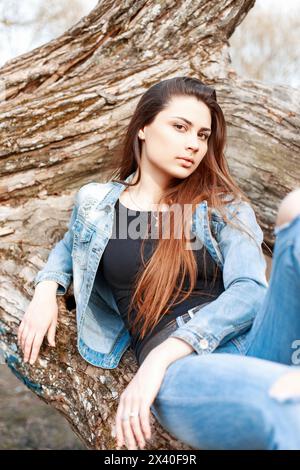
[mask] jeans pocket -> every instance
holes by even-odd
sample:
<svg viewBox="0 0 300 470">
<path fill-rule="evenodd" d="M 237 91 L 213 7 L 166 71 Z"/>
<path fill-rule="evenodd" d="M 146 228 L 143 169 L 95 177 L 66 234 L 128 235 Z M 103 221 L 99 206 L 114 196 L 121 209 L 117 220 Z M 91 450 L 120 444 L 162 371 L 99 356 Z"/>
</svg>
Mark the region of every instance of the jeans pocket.
<svg viewBox="0 0 300 470">
<path fill-rule="evenodd" d="M 230 340 L 237 348 L 239 352 L 241 355 L 245 355 L 246 354 L 247 346 L 248 341 L 247 340 L 250 329 L 248 331 Z"/>
</svg>

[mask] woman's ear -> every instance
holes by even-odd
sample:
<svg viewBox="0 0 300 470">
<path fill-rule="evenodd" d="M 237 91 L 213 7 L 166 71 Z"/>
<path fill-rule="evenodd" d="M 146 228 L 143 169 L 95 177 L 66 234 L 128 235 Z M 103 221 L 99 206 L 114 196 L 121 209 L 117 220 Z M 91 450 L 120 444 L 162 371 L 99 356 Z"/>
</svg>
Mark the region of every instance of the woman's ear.
<svg viewBox="0 0 300 470">
<path fill-rule="evenodd" d="M 138 137 L 142 140 L 145 140 L 144 130 L 142 129 L 140 129 L 138 133 Z"/>
</svg>

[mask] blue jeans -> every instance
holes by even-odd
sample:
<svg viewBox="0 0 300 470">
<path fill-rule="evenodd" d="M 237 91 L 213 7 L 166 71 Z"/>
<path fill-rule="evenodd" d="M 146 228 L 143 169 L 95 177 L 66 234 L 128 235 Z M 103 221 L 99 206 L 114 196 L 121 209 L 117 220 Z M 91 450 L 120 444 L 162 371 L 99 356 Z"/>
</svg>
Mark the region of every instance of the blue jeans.
<svg viewBox="0 0 300 470">
<path fill-rule="evenodd" d="M 225 343 L 210 354 L 200 355 L 194 352 L 172 363 L 168 368 L 158 394 L 151 407 L 151 411 L 163 427 L 172 435 L 194 449 L 262 449 L 283 450 L 300 449 L 300 396 L 282 400 L 269 396 L 269 390 L 276 380 L 288 372 L 294 371 L 300 363 L 300 215 L 287 224 L 275 229 L 276 240 L 269 286 L 265 299 L 250 329 L 238 337 Z"/>
</svg>

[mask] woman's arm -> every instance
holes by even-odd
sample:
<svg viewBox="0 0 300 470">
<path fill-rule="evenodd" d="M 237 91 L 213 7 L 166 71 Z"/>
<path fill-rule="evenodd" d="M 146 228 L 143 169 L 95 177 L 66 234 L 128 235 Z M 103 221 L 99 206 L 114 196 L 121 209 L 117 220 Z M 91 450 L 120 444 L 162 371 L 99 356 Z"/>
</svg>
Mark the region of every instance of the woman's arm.
<svg viewBox="0 0 300 470">
<path fill-rule="evenodd" d="M 50 295 L 48 296 L 54 295 L 54 297 L 56 297 L 57 287 L 58 289 L 59 285 L 56 281 L 50 280 L 43 280 L 45 281 L 41 281 L 36 285 L 34 295 L 40 295 L 41 297 Z"/>
<path fill-rule="evenodd" d="M 145 359 L 143 363 L 148 362 L 152 362 L 157 363 L 158 360 L 167 368 L 170 364 L 177 360 L 186 356 L 195 351 L 193 347 L 189 344 L 183 340 L 178 338 L 173 337 L 169 337 L 159 345 L 152 349 Z"/>
<path fill-rule="evenodd" d="M 181 339 L 190 344 L 198 354 L 206 354 L 212 352 L 223 343 L 247 330 L 251 325 L 264 299 L 268 285 L 266 278 L 266 262 L 261 247 L 263 239 L 263 233 L 256 220 L 255 214 L 249 203 L 242 202 L 233 208 L 237 210 L 237 220 L 232 219 L 236 223 L 240 222 L 253 236 L 255 241 L 248 235 L 226 223 L 216 236 L 223 258 L 223 279 L 225 290 L 218 298 L 202 308 L 197 306 L 189 310 L 193 316 L 187 323 L 172 333 L 169 337 Z"/>
<path fill-rule="evenodd" d="M 176 360 L 189 354 L 193 349 L 190 345 L 180 339 L 173 338 L 169 338 L 149 352 L 139 369 L 137 373 L 121 395 L 116 417 L 115 430 L 118 448 L 124 445 L 131 449 L 136 449 L 137 445 L 142 449 L 145 445 L 146 439 L 151 439 L 150 416 L 150 408 L 158 393 L 162 383 L 168 366 Z M 137 416 L 134 418 L 130 418 L 132 411 Z M 125 416 L 128 418 L 124 421 Z"/>
<path fill-rule="evenodd" d="M 64 236 L 54 247 L 51 251 L 44 267 L 36 275 L 34 282 L 34 286 L 35 286 L 42 281 L 56 281 L 58 285 L 56 294 L 61 296 L 65 294 L 73 278 L 73 260 L 72 258 L 73 234 L 72 228 L 76 220 L 79 208 L 85 198 L 86 198 L 97 183 L 91 182 L 81 187 L 75 195 L 74 207 L 68 224 L 68 229 Z"/>
<path fill-rule="evenodd" d="M 73 262 L 71 254 L 73 239 L 72 227 L 75 221 L 77 214 L 78 208 L 76 201 L 68 224 L 68 229 L 63 238 L 54 246 L 49 255 L 46 263 L 42 270 L 37 273 L 34 280 L 34 285 L 36 289 L 41 281 L 55 281 L 58 285 L 56 293 L 58 295 L 64 295 L 66 292 L 72 280 L 73 266 Z"/>
</svg>

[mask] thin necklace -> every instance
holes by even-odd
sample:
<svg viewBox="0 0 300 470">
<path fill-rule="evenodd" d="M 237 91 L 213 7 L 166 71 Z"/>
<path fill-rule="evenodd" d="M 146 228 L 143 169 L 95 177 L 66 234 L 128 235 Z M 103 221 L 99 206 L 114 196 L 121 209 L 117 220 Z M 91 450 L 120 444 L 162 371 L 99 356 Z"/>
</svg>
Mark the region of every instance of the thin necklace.
<svg viewBox="0 0 300 470">
<path fill-rule="evenodd" d="M 140 210 L 141 208 L 143 212 L 145 210 L 139 206 L 133 199 L 131 193 L 128 191 L 129 196 L 132 202 L 138 207 L 139 207 Z M 155 225 L 156 229 L 158 227 L 158 223 L 159 221 L 158 216 L 157 216 L 153 213 L 155 212 L 149 211 L 152 212 L 153 215 L 155 219 Z"/>
</svg>

